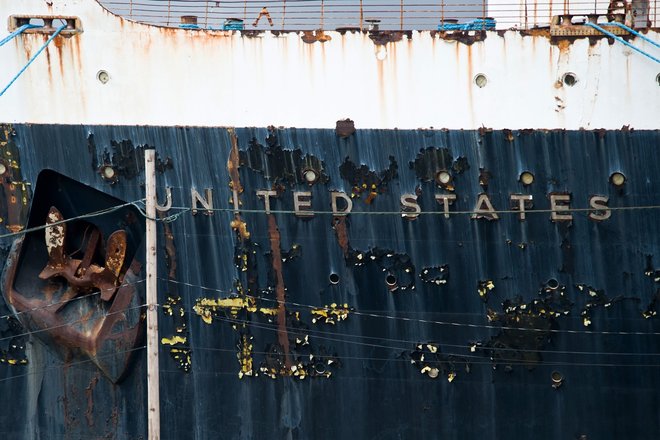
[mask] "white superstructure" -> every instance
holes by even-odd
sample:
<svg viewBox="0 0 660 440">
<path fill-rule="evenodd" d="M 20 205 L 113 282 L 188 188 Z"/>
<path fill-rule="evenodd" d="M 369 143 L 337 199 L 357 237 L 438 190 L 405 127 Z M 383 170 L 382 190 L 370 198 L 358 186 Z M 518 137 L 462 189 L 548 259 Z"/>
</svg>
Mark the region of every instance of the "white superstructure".
<svg viewBox="0 0 660 440">
<path fill-rule="evenodd" d="M 94 0 L 21 0 L 0 0 L 0 17 L 7 23 L 12 15 L 79 17 L 83 31 L 67 37 L 58 36 L 0 99 L 0 121 L 22 123 L 144 125 L 333 127 L 338 119 L 352 118 L 358 128 L 408 129 L 433 127 L 455 129 L 514 128 L 616 129 L 628 124 L 635 129 L 656 129 L 660 120 L 660 64 L 617 42 L 610 44 L 606 38 L 553 41 L 547 32 L 490 31 L 482 41 L 461 42 L 435 32 L 424 31 L 386 37 L 392 41 L 377 45 L 367 32 L 325 33 L 331 40 L 304 43 L 301 33 L 256 33 L 250 36 L 237 32 L 173 29 L 134 23 L 109 13 Z M 3 88 L 47 39 L 47 33 L 25 33 L 0 48 L 0 84 Z M 660 50 L 638 37 L 630 41 L 644 51 L 660 56 Z M 660 42 L 658 30 L 649 30 L 646 37 Z M 474 34 L 466 38 L 480 40 Z"/>
</svg>

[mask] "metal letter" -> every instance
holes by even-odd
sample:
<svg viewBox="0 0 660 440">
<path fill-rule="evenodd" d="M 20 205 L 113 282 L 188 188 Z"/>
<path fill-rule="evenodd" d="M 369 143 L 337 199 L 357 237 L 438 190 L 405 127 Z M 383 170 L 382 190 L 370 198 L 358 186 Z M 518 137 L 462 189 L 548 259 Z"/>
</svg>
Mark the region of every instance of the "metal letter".
<svg viewBox="0 0 660 440">
<path fill-rule="evenodd" d="M 271 213 L 270 208 L 270 196 L 277 197 L 277 192 L 272 190 L 259 190 L 255 192 L 258 197 L 263 197 L 264 199 L 265 210 L 266 214 L 270 214 Z"/>
<path fill-rule="evenodd" d="M 450 217 L 449 210 L 449 205 L 453 204 L 457 197 L 455 194 L 435 194 L 435 198 L 437 202 L 443 205 L 444 215 L 445 219 Z"/>
<path fill-rule="evenodd" d="M 306 217 L 310 217 L 314 216 L 314 213 L 302 208 L 311 208 L 311 200 L 312 194 L 308 191 L 303 192 L 293 192 L 294 202 L 294 211 L 297 216 Z"/>
<path fill-rule="evenodd" d="M 418 217 L 421 212 L 421 209 L 417 202 L 417 196 L 413 194 L 404 194 L 400 196 L 401 209 L 402 217 L 410 220 L 414 220 Z M 409 211 L 405 211 L 405 208 L 413 208 L 413 213 L 409 213 Z"/>
<path fill-rule="evenodd" d="M 510 197 L 511 201 L 518 201 L 518 207 L 512 205 L 512 209 L 517 209 L 520 211 L 519 218 L 520 221 L 525 221 L 526 217 L 525 210 L 527 200 L 531 202 L 533 200 L 533 196 L 531 195 L 515 194 L 511 194 Z"/>
<path fill-rule="evenodd" d="M 198 202 L 201 203 L 205 210 L 207 215 L 213 215 L 213 209 L 212 188 L 205 188 L 206 199 L 203 198 L 196 189 L 192 188 L 191 190 L 192 204 L 192 214 L 196 215 L 198 211 Z"/>
<path fill-rule="evenodd" d="M 483 193 L 479 195 L 472 217 L 474 219 L 480 218 L 484 218 L 490 220 L 498 220 L 499 218 L 487 194 Z"/>
<path fill-rule="evenodd" d="M 607 204 L 610 197 L 604 196 L 592 196 L 589 200 L 589 204 L 591 208 L 595 208 L 596 210 L 589 213 L 589 218 L 596 221 L 603 221 L 609 219 L 611 216 L 611 210 L 609 210 Z"/>
<path fill-rule="evenodd" d="M 559 212 L 566 212 L 570 210 L 569 204 L 571 199 L 571 194 L 551 194 L 549 195 L 552 213 L 551 214 L 551 219 L 553 222 L 566 221 L 572 221 L 573 217 L 571 213 L 565 214 L 559 214 Z"/>
<path fill-rule="evenodd" d="M 342 216 L 347 214 L 352 211 L 353 203 L 350 197 L 343 192 L 339 191 L 331 191 L 331 205 L 333 214 L 337 216 Z M 346 203 L 346 207 L 340 212 L 337 206 L 337 198 L 342 198 Z"/>
<path fill-rule="evenodd" d="M 166 187 L 166 203 L 164 206 L 157 203 L 156 201 L 156 209 L 161 212 L 166 212 L 170 210 L 172 206 L 172 196 L 171 189 L 170 187 Z"/>
</svg>

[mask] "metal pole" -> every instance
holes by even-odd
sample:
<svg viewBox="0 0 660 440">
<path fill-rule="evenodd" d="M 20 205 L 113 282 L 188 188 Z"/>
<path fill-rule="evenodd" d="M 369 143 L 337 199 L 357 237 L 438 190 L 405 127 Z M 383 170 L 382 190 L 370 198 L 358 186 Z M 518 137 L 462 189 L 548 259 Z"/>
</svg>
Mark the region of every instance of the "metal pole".
<svg viewBox="0 0 660 440">
<path fill-rule="evenodd" d="M 360 9 L 359 26 L 361 32 L 363 29 L 364 12 L 363 9 L 363 0 L 360 0 Z"/>
<path fill-rule="evenodd" d="M 444 18 L 445 0 L 442 0 L 441 3 L 441 24 L 444 26 L 445 16 Z M 443 28 L 444 31 L 444 27 Z"/>
<path fill-rule="evenodd" d="M 148 407 L 148 440 L 160 440 L 159 377 L 158 327 L 157 316 L 157 271 L 156 248 L 156 196 L 155 183 L 156 179 L 155 168 L 155 149 L 145 149 L 146 220 L 146 293 L 147 315 L 147 377 Z"/>
</svg>

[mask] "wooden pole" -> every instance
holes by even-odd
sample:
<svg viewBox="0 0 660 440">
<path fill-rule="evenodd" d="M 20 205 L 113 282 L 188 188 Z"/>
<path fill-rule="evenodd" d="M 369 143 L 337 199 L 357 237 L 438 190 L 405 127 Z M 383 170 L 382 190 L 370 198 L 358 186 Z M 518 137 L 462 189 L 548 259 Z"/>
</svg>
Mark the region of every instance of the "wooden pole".
<svg viewBox="0 0 660 440">
<path fill-rule="evenodd" d="M 159 377 L 159 351 L 157 309 L 158 304 L 157 295 L 156 225 L 155 156 L 155 150 L 145 148 L 146 221 L 146 293 L 147 315 L 147 372 L 148 412 L 148 440 L 160 440 Z"/>
</svg>

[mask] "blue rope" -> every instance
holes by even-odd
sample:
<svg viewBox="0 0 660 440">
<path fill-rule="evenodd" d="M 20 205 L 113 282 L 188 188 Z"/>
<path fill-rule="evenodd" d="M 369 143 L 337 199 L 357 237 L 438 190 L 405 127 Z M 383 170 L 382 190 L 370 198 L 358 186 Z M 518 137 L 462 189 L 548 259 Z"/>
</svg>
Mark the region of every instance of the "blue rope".
<svg viewBox="0 0 660 440">
<path fill-rule="evenodd" d="M 41 27 L 40 25 L 26 24 L 24 24 L 18 28 L 8 36 L 1 40 L 0 43 L 0 47 L 10 41 L 14 38 L 19 35 L 27 29 Z"/>
<path fill-rule="evenodd" d="M 9 88 L 20 76 L 41 53 L 60 32 L 68 26 L 65 24 L 56 29 L 56 31 L 50 36 L 46 42 L 35 54 L 27 63 L 14 77 L 10 82 L 0 93 L 0 97 L 4 95 L 4 94 Z"/>
<path fill-rule="evenodd" d="M 443 23 L 437 26 L 437 31 L 453 31 L 457 30 L 462 31 L 493 30 L 496 26 L 496 21 L 493 19 L 476 19 L 466 23 L 462 24 L 448 23 Z"/>
<path fill-rule="evenodd" d="M 660 48 L 660 44 L 654 41 L 640 33 L 625 25 L 617 22 L 611 22 L 607 24 L 610 25 L 614 25 L 625 30 L 638 37 L 646 41 L 659 48 Z"/>
<path fill-rule="evenodd" d="M 590 22 L 585 22 L 584 25 L 591 27 L 612 38 L 637 51 L 647 57 L 659 63 L 660 63 L 660 59 L 656 58 L 642 50 L 627 42 L 623 39 L 595 24 Z"/>
</svg>

